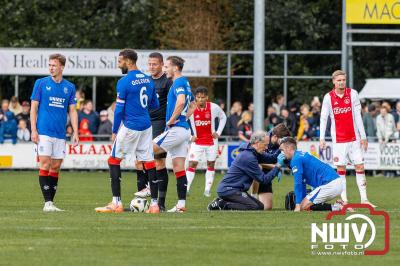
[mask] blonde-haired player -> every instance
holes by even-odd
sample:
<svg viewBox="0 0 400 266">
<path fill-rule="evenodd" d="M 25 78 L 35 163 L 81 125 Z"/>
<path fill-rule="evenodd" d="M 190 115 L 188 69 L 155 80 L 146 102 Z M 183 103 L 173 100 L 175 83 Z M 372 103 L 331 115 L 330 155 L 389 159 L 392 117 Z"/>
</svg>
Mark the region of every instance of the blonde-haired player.
<svg viewBox="0 0 400 266">
<path fill-rule="evenodd" d="M 351 163 L 355 165 L 357 183 L 361 198 L 361 203 L 366 203 L 374 206 L 368 201 L 366 188 L 367 186 L 365 175 L 363 151 L 367 151 L 368 145 L 361 115 L 361 104 L 356 90 L 346 87 L 346 73 L 341 70 L 336 70 L 332 75 L 332 80 L 334 87 L 331 91 L 324 96 L 321 112 L 320 127 L 320 149 L 326 149 L 325 135 L 328 117 L 331 119 L 331 133 L 333 145 L 333 162 L 337 169 L 339 175 L 345 182 L 346 170 L 346 164 Z M 341 195 L 344 202 L 348 202 L 346 186 Z"/>
</svg>

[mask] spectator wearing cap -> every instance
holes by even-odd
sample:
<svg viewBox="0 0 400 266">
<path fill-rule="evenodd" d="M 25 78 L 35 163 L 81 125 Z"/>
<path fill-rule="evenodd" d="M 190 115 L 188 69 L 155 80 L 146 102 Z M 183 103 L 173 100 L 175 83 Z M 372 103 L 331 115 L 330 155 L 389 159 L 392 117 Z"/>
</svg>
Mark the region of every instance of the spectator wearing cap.
<svg viewBox="0 0 400 266">
<path fill-rule="evenodd" d="M 397 129 L 395 125 L 394 117 L 393 116 L 390 112 L 390 105 L 387 103 L 383 103 L 380 109 L 380 113 L 377 117 L 376 121 L 377 131 L 377 135 L 379 143 L 384 144 L 388 143 L 390 139 L 395 139 L 399 138 Z"/>
<path fill-rule="evenodd" d="M 368 112 L 365 113 L 363 118 L 363 122 L 365 129 L 366 135 L 369 142 L 371 142 L 375 141 L 377 130 L 376 121 L 377 109 L 375 105 L 376 104 L 372 104 L 368 105 Z"/>
<path fill-rule="evenodd" d="M 108 118 L 108 113 L 106 110 L 102 110 L 100 113 L 100 123 L 97 135 L 105 135 L 110 136 L 110 137 L 100 137 L 100 140 L 110 140 L 111 135 L 112 135 L 112 124 Z"/>
<path fill-rule="evenodd" d="M 93 104 L 91 100 L 85 100 L 83 104 L 83 108 L 82 110 L 78 112 L 78 120 L 80 125 L 83 119 L 87 119 L 88 121 L 89 129 L 92 135 L 93 134 L 97 134 L 99 123 L 100 122 L 98 113 L 93 110 Z"/>
<path fill-rule="evenodd" d="M 12 112 L 13 112 L 14 116 L 16 116 L 22 112 L 22 108 L 19 102 L 18 97 L 14 96 L 12 96 L 10 100 L 9 110 Z"/>
<path fill-rule="evenodd" d="M 24 101 L 22 104 L 22 112 L 16 116 L 16 118 L 18 122 L 22 119 L 26 121 L 27 127 L 27 128 L 30 132 L 31 128 L 30 123 L 30 103 L 28 101 Z"/>
</svg>

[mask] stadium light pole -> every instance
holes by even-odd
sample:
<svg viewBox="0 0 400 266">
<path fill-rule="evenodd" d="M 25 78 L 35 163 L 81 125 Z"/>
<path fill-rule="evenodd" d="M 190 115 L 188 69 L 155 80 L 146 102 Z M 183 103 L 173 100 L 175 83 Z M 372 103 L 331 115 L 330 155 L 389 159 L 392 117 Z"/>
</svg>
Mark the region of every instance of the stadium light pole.
<svg viewBox="0 0 400 266">
<path fill-rule="evenodd" d="M 253 124 L 254 130 L 264 130 L 264 126 L 265 94 L 265 82 L 264 78 L 265 70 L 265 4 L 266 0 L 255 0 L 254 3 L 254 50 L 253 71 L 254 75 L 253 82 L 253 97 L 254 109 Z"/>
<path fill-rule="evenodd" d="M 342 45 L 341 66 L 342 70 L 346 72 L 347 72 L 347 33 L 346 14 L 346 0 L 342 0 Z"/>
</svg>

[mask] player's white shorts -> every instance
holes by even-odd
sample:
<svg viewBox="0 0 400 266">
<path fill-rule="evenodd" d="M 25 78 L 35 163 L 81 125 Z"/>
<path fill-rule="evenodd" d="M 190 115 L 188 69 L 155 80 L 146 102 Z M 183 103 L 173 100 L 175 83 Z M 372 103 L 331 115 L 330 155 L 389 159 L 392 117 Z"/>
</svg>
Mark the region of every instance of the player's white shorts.
<svg viewBox="0 0 400 266">
<path fill-rule="evenodd" d="M 340 179 L 339 177 L 327 184 L 320 186 L 316 188 L 307 195 L 306 198 L 315 204 L 323 203 L 333 199 L 341 195 L 342 191 L 343 191 L 345 186 L 344 182 L 341 177 Z"/>
<path fill-rule="evenodd" d="M 138 131 L 129 129 L 122 125 L 118 132 L 112 148 L 111 155 L 113 157 L 121 159 L 125 158 L 127 154 L 136 155 L 136 159 L 139 161 L 153 161 L 154 159 L 152 143 L 152 127 L 142 131 Z"/>
<path fill-rule="evenodd" d="M 66 140 L 64 139 L 55 138 L 44 135 L 39 135 L 39 141 L 37 145 L 35 145 L 35 152 L 36 152 L 38 156 L 49 156 L 53 159 L 64 159 L 66 154 Z"/>
<path fill-rule="evenodd" d="M 153 142 L 170 154 L 171 158 L 184 157 L 186 158 L 188 151 L 189 145 L 189 141 L 191 137 L 190 130 L 179 126 L 174 126 L 161 134 L 154 139 Z"/>
<path fill-rule="evenodd" d="M 207 161 L 211 162 L 216 160 L 218 152 L 218 141 L 214 139 L 214 145 L 207 146 L 205 145 L 197 145 L 196 143 L 192 143 L 190 146 L 189 157 L 189 161 L 194 161 L 198 162 L 201 157 L 202 159 L 203 153 L 205 156 Z"/>
<path fill-rule="evenodd" d="M 356 165 L 364 163 L 363 152 L 361 147 L 360 140 L 355 140 L 357 141 L 342 143 L 333 143 L 332 145 L 333 159 L 333 164 L 336 166 L 345 166 L 349 163 Z"/>
</svg>

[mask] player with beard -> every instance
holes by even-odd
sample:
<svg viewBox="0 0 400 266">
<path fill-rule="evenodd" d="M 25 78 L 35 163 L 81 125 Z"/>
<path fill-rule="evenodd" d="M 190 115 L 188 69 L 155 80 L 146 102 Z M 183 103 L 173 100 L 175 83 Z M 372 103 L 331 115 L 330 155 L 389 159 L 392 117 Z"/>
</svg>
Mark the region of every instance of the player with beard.
<svg viewBox="0 0 400 266">
<path fill-rule="evenodd" d="M 152 199 L 157 201 L 158 186 L 156 182 L 156 167 L 152 150 L 152 128 L 150 119 L 149 110 L 158 108 L 159 104 L 153 82 L 151 78 L 138 70 L 136 63 L 137 59 L 137 53 L 131 49 L 125 49 L 120 52 L 118 59 L 118 66 L 126 76 L 122 77 L 117 84 L 117 97 L 114 118 L 112 139 L 113 143 L 112 150 L 108 162 L 110 171 L 111 187 L 113 197 L 111 202 L 107 206 L 95 208 L 96 212 L 109 213 L 120 213 L 124 211 L 121 198 L 121 173 L 120 162 L 125 158 L 128 153 L 134 153 L 138 161 L 143 162 L 143 166 L 150 182 L 150 187 Z"/>
</svg>

